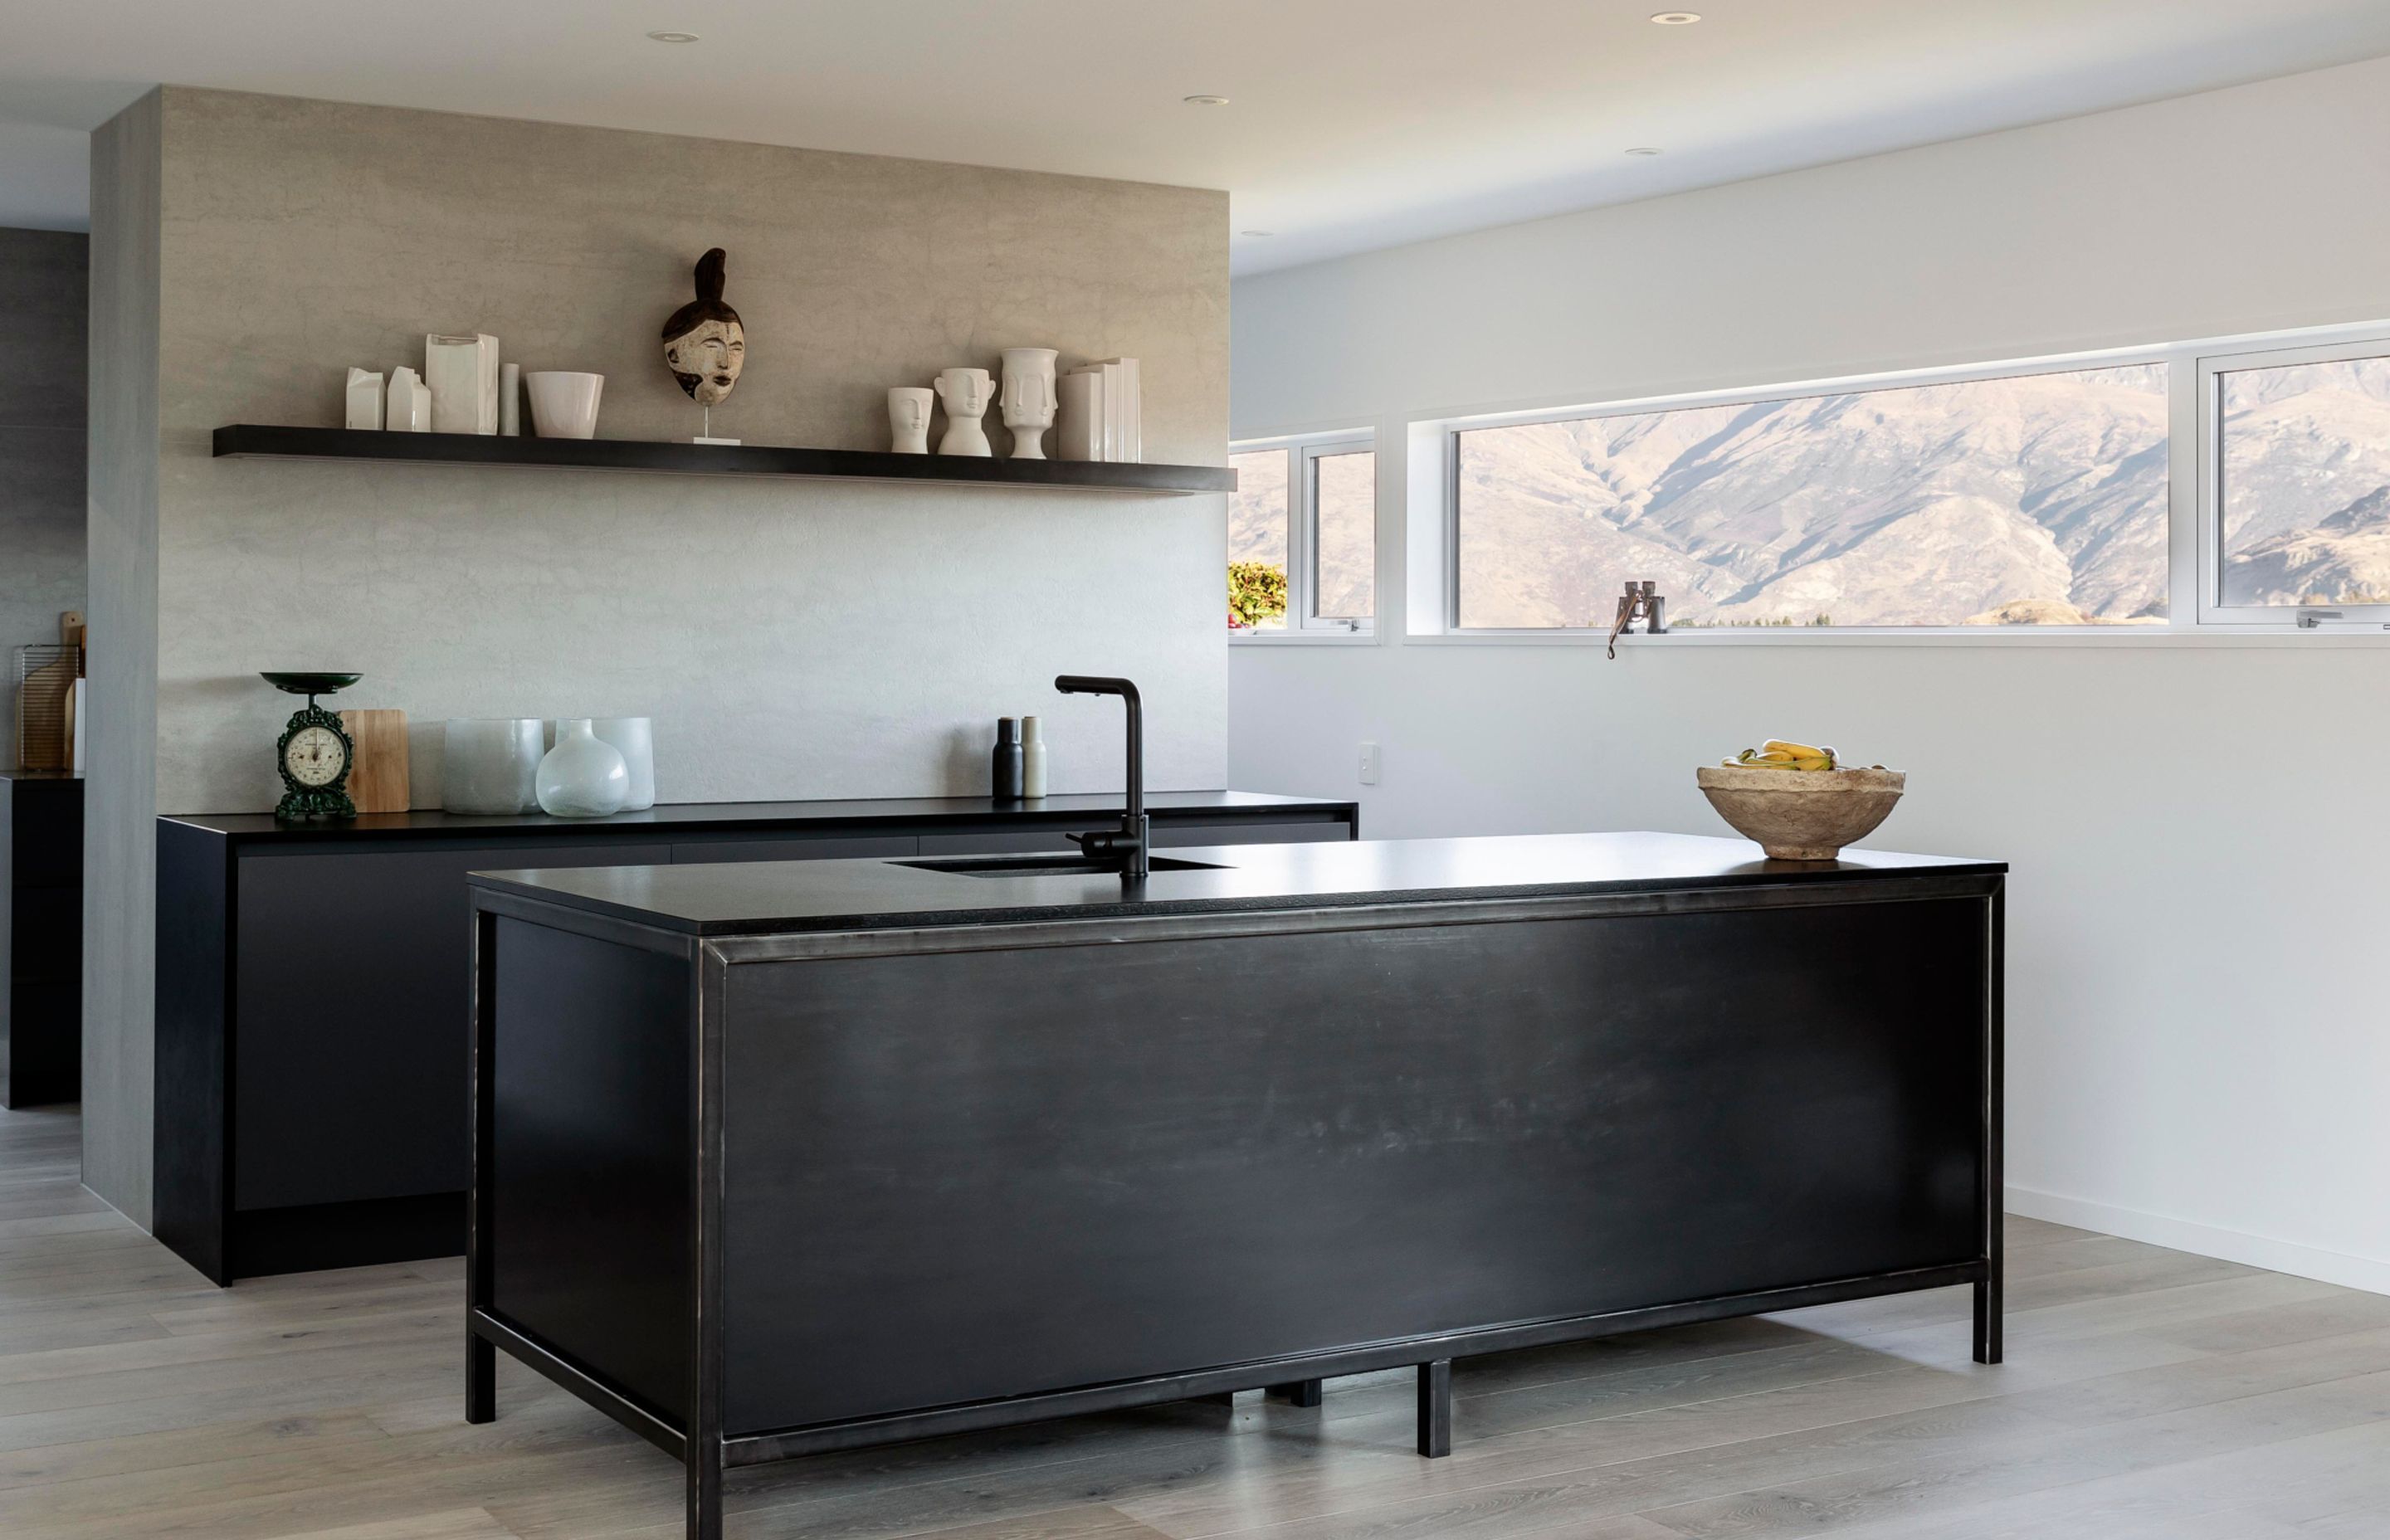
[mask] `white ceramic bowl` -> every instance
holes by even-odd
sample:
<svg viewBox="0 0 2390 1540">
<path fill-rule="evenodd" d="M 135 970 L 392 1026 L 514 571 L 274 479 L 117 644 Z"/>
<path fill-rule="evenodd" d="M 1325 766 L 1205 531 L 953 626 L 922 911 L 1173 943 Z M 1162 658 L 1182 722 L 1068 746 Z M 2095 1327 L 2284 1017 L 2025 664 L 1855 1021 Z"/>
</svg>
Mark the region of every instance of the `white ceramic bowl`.
<svg viewBox="0 0 2390 1540">
<path fill-rule="evenodd" d="M 567 371 L 533 371 L 522 377 L 529 396 L 535 431 L 539 437 L 585 440 L 594 438 L 604 378 L 601 374 Z"/>
</svg>

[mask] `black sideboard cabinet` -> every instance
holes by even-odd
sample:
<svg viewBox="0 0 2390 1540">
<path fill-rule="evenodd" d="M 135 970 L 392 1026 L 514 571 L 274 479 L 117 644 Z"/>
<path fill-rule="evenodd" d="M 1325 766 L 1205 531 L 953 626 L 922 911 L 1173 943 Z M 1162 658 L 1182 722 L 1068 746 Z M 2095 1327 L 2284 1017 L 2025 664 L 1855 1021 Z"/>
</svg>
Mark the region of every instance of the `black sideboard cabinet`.
<svg viewBox="0 0 2390 1540">
<path fill-rule="evenodd" d="M 0 1108 L 75 1102 L 80 1095 L 84 784 L 74 772 L 16 768 L 0 770 Z"/>
<path fill-rule="evenodd" d="M 163 817 L 159 822 L 155 1226 L 157 1236 L 212 1280 L 462 1253 L 469 1169 L 469 906 L 466 873 L 524 868 L 931 855 L 1070 849 L 1065 834 L 1118 823 L 1117 797 L 1060 796 L 1002 805 L 985 798 L 675 805 L 594 820 L 388 813 L 335 824 L 283 827 L 267 815 Z M 1217 791 L 1153 794 L 1148 805 L 1158 847 L 1351 840 L 1359 837 L 1355 802 Z"/>
</svg>

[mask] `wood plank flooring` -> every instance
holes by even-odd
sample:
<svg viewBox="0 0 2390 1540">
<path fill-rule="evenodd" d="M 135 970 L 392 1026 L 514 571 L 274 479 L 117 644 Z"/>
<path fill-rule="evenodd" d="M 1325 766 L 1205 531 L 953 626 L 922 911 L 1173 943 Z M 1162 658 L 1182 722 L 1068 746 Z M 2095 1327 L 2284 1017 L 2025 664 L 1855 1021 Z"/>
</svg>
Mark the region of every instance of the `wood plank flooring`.
<svg viewBox="0 0 2390 1540">
<path fill-rule="evenodd" d="M 1432 1463 L 1412 1456 L 1408 1375 L 1331 1380 L 1323 1406 L 1307 1411 L 1247 1394 L 1231 1409 L 1192 1403 L 732 1472 L 733 1540 L 1785 1540 L 1808 1535 L 1896 1540 L 2353 1540 L 2390 1538 L 2390 1300 L 2032 1221 L 2011 1221 L 2009 1364 L 1987 1369 L 1968 1362 L 1968 1292 L 1952 1290 L 1458 1363 L 1454 1455 Z M 0 1112 L 0 1536 L 31 1540 L 676 1540 L 682 1491 L 675 1464 L 503 1358 L 499 1421 L 474 1429 L 461 1421 L 461 1264 L 449 1261 L 263 1279 L 219 1291 L 78 1187 L 71 1111 Z"/>
</svg>

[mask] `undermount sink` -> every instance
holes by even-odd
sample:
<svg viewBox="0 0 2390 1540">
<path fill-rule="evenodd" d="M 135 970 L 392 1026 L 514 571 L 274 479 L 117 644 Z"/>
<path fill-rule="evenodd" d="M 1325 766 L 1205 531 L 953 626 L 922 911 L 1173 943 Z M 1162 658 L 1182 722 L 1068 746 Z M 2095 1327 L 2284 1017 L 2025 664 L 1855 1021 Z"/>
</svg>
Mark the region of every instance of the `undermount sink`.
<svg viewBox="0 0 2390 1540">
<path fill-rule="evenodd" d="M 990 857 L 895 861 L 889 864 L 923 870 L 979 877 L 1048 875 L 1118 876 L 1122 869 L 1121 862 L 1091 860 L 1075 853 L 1009 854 Z M 1150 863 L 1152 871 L 1227 869 L 1223 865 L 1155 855 Z"/>
</svg>

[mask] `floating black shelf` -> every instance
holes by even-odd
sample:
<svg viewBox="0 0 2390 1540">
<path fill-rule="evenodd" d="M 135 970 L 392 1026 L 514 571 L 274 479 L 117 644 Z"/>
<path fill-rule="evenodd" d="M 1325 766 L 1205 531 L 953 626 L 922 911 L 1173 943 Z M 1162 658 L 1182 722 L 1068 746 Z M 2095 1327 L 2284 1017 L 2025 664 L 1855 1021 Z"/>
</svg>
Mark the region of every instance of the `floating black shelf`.
<svg viewBox="0 0 2390 1540">
<path fill-rule="evenodd" d="M 236 424 L 214 430 L 214 456 L 357 460 L 761 476 L 803 477 L 1176 494 L 1234 491 L 1237 473 L 1226 468 L 1136 463 L 1031 460 L 752 445 L 731 446 L 614 440 L 572 440 Z"/>
</svg>

